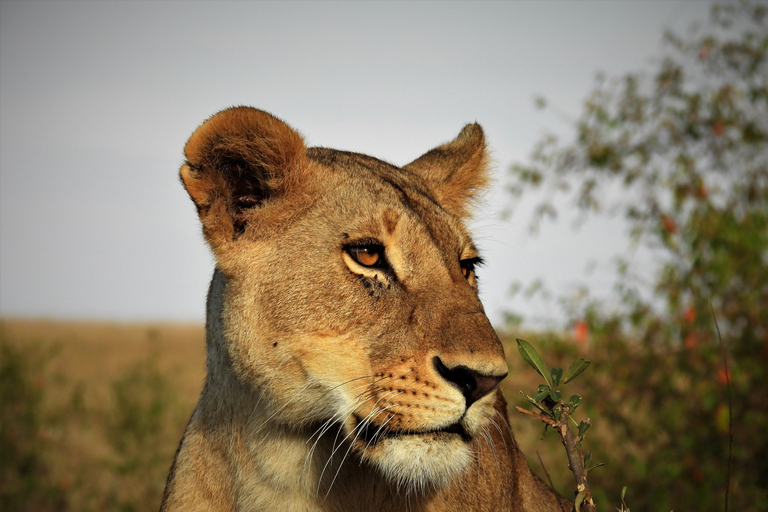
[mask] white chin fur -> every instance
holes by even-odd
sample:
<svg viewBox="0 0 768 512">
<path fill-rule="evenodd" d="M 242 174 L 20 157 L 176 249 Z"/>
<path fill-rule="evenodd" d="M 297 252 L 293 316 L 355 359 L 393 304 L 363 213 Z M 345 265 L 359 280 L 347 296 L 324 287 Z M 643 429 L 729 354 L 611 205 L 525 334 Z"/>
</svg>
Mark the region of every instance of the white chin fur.
<svg viewBox="0 0 768 512">
<path fill-rule="evenodd" d="M 441 435 L 439 441 L 431 436 L 409 435 L 396 438 L 384 439 L 380 441 L 376 455 L 371 457 L 382 473 L 399 486 L 409 490 L 425 490 L 429 488 L 438 488 L 448 485 L 462 474 L 469 465 L 472 456 L 470 447 L 457 436 L 452 435 L 447 439 Z"/>
</svg>

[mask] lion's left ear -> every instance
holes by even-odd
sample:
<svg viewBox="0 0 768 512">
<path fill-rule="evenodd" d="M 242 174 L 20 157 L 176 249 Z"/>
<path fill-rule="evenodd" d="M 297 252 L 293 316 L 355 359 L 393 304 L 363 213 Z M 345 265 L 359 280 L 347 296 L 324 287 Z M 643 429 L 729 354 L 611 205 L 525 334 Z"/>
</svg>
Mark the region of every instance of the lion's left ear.
<svg viewBox="0 0 768 512">
<path fill-rule="evenodd" d="M 441 206 L 459 217 L 468 217 L 480 192 L 487 188 L 489 181 L 489 160 L 482 128 L 477 123 L 466 125 L 455 139 L 431 150 L 404 167 L 408 171 L 421 175 L 426 181 Z"/>
</svg>

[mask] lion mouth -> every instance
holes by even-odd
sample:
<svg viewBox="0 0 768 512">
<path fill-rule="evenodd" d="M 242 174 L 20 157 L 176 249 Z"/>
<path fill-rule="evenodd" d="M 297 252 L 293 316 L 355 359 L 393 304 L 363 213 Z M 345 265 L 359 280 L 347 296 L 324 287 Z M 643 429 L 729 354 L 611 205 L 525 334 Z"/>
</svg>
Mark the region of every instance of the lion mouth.
<svg viewBox="0 0 768 512">
<path fill-rule="evenodd" d="M 384 439 L 403 438 L 409 436 L 414 436 L 438 438 L 445 436 L 458 436 L 465 442 L 469 442 L 471 437 L 460 423 L 455 423 L 445 427 L 437 429 L 421 430 L 395 430 L 386 428 L 384 425 L 376 425 L 369 422 L 364 422 L 359 418 L 355 416 L 357 423 L 356 429 L 359 433 L 359 438 L 371 447 Z"/>
</svg>

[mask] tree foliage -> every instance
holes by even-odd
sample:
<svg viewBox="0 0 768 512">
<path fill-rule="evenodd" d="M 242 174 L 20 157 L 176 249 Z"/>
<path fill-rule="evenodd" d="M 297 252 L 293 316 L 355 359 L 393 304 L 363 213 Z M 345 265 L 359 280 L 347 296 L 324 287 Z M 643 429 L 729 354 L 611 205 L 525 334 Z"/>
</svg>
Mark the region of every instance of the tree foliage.
<svg viewBox="0 0 768 512">
<path fill-rule="evenodd" d="M 751 510 L 765 502 L 768 489 L 768 418 L 759 398 L 768 386 L 768 2 L 731 2 L 713 5 L 709 21 L 683 35 L 665 34 L 666 52 L 653 73 L 639 72 L 612 79 L 601 79 L 586 100 L 571 143 L 563 144 L 548 135 L 537 146 L 528 164 L 512 166 L 510 188 L 514 199 L 538 188 L 562 195 L 587 222 L 592 215 L 620 213 L 626 220 L 631 241 L 652 251 L 659 265 L 647 289 L 628 260 L 618 258 L 617 300 L 581 302 L 572 320 L 587 321 L 594 372 L 587 381 L 595 388 L 583 394 L 595 404 L 596 415 L 627 443 L 595 456 L 615 468 L 601 477 L 595 472 L 593 486 L 619 489 L 627 483 L 633 507 L 641 510 L 708 509 L 724 499 L 728 461 L 728 410 L 725 383 L 732 380 L 733 472 L 730 484 L 734 509 Z M 540 203 L 531 227 L 559 213 L 553 202 Z M 712 310 L 718 320 L 731 369 L 724 370 Z"/>
</svg>

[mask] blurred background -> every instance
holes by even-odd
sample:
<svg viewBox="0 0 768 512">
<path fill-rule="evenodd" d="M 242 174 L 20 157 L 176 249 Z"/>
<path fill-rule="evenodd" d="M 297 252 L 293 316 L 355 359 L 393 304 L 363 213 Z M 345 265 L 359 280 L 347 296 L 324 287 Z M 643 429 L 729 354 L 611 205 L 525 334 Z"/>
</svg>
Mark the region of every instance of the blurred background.
<svg viewBox="0 0 768 512">
<path fill-rule="evenodd" d="M 479 270 L 482 300 L 492 321 L 507 342 L 512 377 L 506 381 L 508 400 L 517 405 L 517 390 L 535 391 L 537 374 L 524 368 L 513 344 L 516 335 L 535 343 L 551 366 L 566 365 L 578 355 L 594 362 L 574 386 L 585 400 L 580 410 L 594 425 L 584 445 L 606 466 L 590 474 L 601 510 L 614 509 L 622 486 L 628 486 L 628 503 L 639 510 L 716 509 L 727 499 L 738 510 L 766 510 L 768 486 L 768 419 L 754 396 L 768 388 L 768 224 L 766 2 L 615 1 L 481 2 L 4 2 L 0 3 L 0 399 L 0 509 L 9 510 L 140 510 L 157 507 L 169 464 L 204 377 L 203 304 L 214 262 L 202 239 L 195 210 L 176 177 L 186 139 L 206 117 L 231 105 L 250 105 L 267 110 L 302 132 L 308 144 L 366 153 L 401 166 L 457 134 L 466 122 L 480 122 L 493 152 L 496 181 L 471 227 L 487 265 Z M 567 496 L 573 487 L 559 443 L 526 418 L 512 418 L 532 467 Z"/>
<path fill-rule="evenodd" d="M 502 189 L 507 166 L 528 157 L 541 133 L 551 130 L 567 134 L 598 71 L 617 73 L 640 69 L 659 57 L 663 31 L 707 19 L 707 5 L 684 2 L 491 2 L 487 3 L 221 2 L 3 2 L 0 56 L 2 60 L 0 181 L 0 311 L 3 315 L 135 320 L 152 319 L 201 320 L 213 260 L 203 242 L 194 208 L 177 179 L 184 143 L 197 126 L 213 113 L 232 105 L 250 105 L 267 110 L 300 130 L 309 144 L 366 153 L 402 166 L 431 148 L 455 137 L 467 122 L 483 124 L 495 159 L 498 182 L 473 227 L 494 276 L 483 288 L 484 303 L 497 324 L 507 306 L 510 282 L 520 277 L 546 277 L 555 287 L 569 286 L 583 275 L 587 263 L 622 245 L 620 226 L 608 233 L 569 234 L 568 224 L 530 242 L 524 219 L 502 220 L 501 213 L 510 201 Z M 547 96 L 558 108 L 537 113 L 534 98 Z M 529 311 L 546 317 L 546 309 Z M 578 243 L 586 235 L 595 242 Z M 515 304 L 526 310 L 527 300 Z"/>
</svg>

